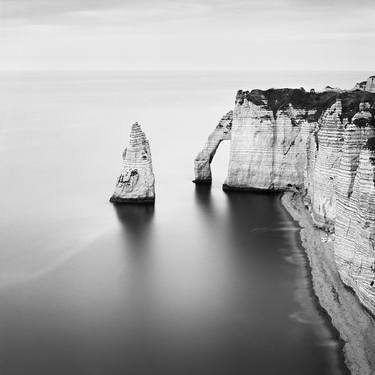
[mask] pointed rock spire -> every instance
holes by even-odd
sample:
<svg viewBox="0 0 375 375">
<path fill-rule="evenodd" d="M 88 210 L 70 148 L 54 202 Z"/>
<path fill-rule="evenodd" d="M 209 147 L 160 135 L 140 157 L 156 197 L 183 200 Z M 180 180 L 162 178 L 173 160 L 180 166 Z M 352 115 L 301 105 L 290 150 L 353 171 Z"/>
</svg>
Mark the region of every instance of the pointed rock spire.
<svg viewBox="0 0 375 375">
<path fill-rule="evenodd" d="M 153 203 L 155 198 L 154 183 L 154 178 L 151 155 L 149 144 L 144 132 L 141 129 L 140 125 L 136 122 L 132 126 L 129 139 L 129 145 L 125 150 L 123 154 L 123 169 L 117 181 L 115 190 L 109 201 L 116 203 Z"/>
</svg>

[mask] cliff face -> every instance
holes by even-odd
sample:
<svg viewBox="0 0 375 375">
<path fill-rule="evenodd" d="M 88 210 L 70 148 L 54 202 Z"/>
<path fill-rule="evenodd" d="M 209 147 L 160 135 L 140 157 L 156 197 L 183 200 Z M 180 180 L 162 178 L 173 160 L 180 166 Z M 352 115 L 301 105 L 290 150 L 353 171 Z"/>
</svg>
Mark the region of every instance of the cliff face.
<svg viewBox="0 0 375 375">
<path fill-rule="evenodd" d="M 375 311 L 375 288 L 374 284 L 375 276 L 375 189 L 374 185 L 375 169 L 374 161 L 375 155 L 375 150 L 363 149 L 360 154 L 357 172 L 354 181 L 353 191 L 350 197 L 346 199 L 347 205 L 343 201 L 339 207 L 340 211 L 336 224 L 335 258 L 342 280 L 355 291 L 364 305 L 373 312 Z"/>
<path fill-rule="evenodd" d="M 316 157 L 313 161 L 314 165 L 308 176 L 310 187 L 309 193 L 311 200 L 312 216 L 315 223 L 321 227 L 331 227 L 334 223 L 336 212 L 335 181 L 337 171 L 340 159 L 340 152 L 343 140 L 344 125 L 342 122 L 342 102 L 338 98 L 335 103 L 324 112 L 318 123 L 314 136 L 316 147 Z"/>
<path fill-rule="evenodd" d="M 353 217 L 353 223 L 349 229 L 354 232 L 354 241 L 350 243 L 349 249 L 353 250 L 350 254 L 340 241 L 335 248 L 335 255 L 342 279 L 347 285 L 351 286 L 358 296 L 363 304 L 373 312 L 375 311 L 375 203 L 375 167 L 374 163 L 375 157 L 375 149 L 364 149 L 360 155 L 358 171 L 355 179 L 353 191 L 351 198 L 352 202 L 351 206 L 356 206 L 356 211 Z M 343 233 L 343 238 L 346 238 L 345 233 Z"/>
<path fill-rule="evenodd" d="M 266 91 L 256 90 L 250 91 L 241 91 L 237 93 L 231 128 L 231 144 L 228 176 L 224 185 L 226 189 L 296 190 L 303 192 L 305 204 L 309 209 L 315 225 L 335 233 L 334 251 L 336 264 L 343 282 L 354 290 L 363 304 L 375 314 L 375 126 L 373 105 L 375 101 L 375 94 L 360 91 L 344 92 L 333 91 L 320 93 L 307 93 L 302 90 L 282 89 L 278 90 L 272 89 Z M 209 162 L 214 154 L 210 154 Z"/>
<path fill-rule="evenodd" d="M 354 116 L 351 124 L 347 126 L 341 155 L 340 166 L 337 172 L 336 197 L 337 203 L 337 212 L 335 224 L 335 259 L 341 276 L 344 282 L 355 290 L 363 303 L 371 310 L 375 312 L 375 289 L 371 284 L 375 276 L 373 264 L 375 255 L 375 247 L 372 241 L 375 234 L 374 173 L 372 142 L 374 136 L 373 117 L 369 110 L 369 105 L 361 104 L 359 113 Z"/>
<path fill-rule="evenodd" d="M 111 202 L 120 203 L 149 203 L 154 202 L 155 197 L 154 182 L 154 176 L 152 166 L 151 154 L 148 141 L 144 133 L 141 129 L 138 123 L 133 124 L 131 129 L 129 145 L 125 150 L 123 154 L 123 169 L 117 181 L 114 193 L 110 199 Z"/>
<path fill-rule="evenodd" d="M 228 177 L 225 183 L 225 187 L 241 189 L 246 188 L 276 190 L 282 190 L 293 187 L 303 187 L 304 171 L 306 161 L 307 141 L 313 127 L 306 119 L 306 109 L 295 109 L 290 102 L 286 107 L 274 110 L 269 104 L 269 100 L 264 94 L 259 94 L 257 104 L 250 100 L 247 92 L 240 91 L 237 96 L 235 108 L 233 112 L 233 119 Z"/>
</svg>

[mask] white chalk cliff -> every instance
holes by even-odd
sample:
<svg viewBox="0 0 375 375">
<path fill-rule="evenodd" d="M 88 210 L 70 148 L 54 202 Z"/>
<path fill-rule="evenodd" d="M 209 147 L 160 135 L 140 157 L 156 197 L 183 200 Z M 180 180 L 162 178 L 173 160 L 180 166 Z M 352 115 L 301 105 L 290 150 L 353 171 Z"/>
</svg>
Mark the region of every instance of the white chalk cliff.
<svg viewBox="0 0 375 375">
<path fill-rule="evenodd" d="M 344 283 L 352 288 L 364 306 L 375 314 L 375 127 L 374 112 L 375 94 L 363 91 L 327 91 L 319 93 L 312 92 L 308 93 L 301 89 L 271 89 L 267 90 L 238 91 L 231 123 L 230 137 L 216 137 L 221 140 L 230 138 L 230 157 L 228 175 L 223 188 L 229 190 L 259 190 L 280 191 L 293 190 L 301 193 L 316 226 L 335 233 L 334 251 L 337 268 Z M 208 152 L 205 160 L 211 161 L 214 153 Z M 211 179 L 211 171 L 199 175 Z M 216 151 L 219 142 L 214 142 Z"/>
<path fill-rule="evenodd" d="M 116 203 L 150 203 L 154 202 L 155 196 L 155 190 L 154 186 L 155 182 L 152 165 L 151 153 L 149 143 L 143 131 L 138 123 L 134 123 L 131 128 L 129 146 L 123 151 L 123 167 L 120 176 L 118 177 L 115 190 L 109 201 Z"/>
<path fill-rule="evenodd" d="M 289 102 L 284 108 L 277 108 L 269 106 L 269 99 L 259 91 L 255 92 L 256 97 L 254 101 L 249 100 L 246 92 L 239 91 L 237 95 L 232 124 L 230 158 L 228 176 L 224 186 L 234 189 L 252 188 L 257 189 L 280 190 L 293 186 L 297 187 L 303 185 L 303 177 L 306 158 L 306 143 L 312 127 L 306 120 L 306 110 L 294 108 Z"/>
</svg>

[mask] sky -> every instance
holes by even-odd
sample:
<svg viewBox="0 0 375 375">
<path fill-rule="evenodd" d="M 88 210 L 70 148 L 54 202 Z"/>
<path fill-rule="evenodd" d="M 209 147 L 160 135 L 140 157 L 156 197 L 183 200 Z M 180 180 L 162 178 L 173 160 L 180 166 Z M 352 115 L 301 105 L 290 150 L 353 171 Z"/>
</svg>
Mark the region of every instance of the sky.
<svg viewBox="0 0 375 375">
<path fill-rule="evenodd" d="M 333 70 L 374 70 L 375 54 L 375 0 L 165 0 L 0 0 L 0 70 L 122 70 L 135 69 L 158 70 L 222 69 Z"/>
</svg>

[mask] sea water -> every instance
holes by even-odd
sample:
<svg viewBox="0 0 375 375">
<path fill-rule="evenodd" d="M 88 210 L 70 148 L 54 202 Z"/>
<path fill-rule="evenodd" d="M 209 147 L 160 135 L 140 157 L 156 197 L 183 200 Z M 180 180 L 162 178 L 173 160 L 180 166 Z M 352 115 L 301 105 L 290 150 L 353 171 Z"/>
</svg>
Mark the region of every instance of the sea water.
<svg viewBox="0 0 375 375">
<path fill-rule="evenodd" d="M 320 89 L 327 84 L 349 88 L 367 77 L 368 72 L 208 72 L 189 72 L 3 72 L 0 76 L 0 373 L 5 375 L 44 374 L 64 375 L 223 374 L 341 374 L 345 372 L 337 334 L 318 305 L 312 291 L 307 262 L 299 242 L 298 228 L 283 208 L 277 195 L 223 192 L 221 188 L 227 172 L 229 143 L 222 143 L 213 163 L 213 186 L 193 185 L 193 160 L 222 115 L 233 108 L 236 89 L 299 87 Z M 131 123 L 139 122 L 150 140 L 156 183 L 156 206 L 114 206 L 108 202 L 121 169 L 121 155 L 127 143 Z"/>
</svg>

